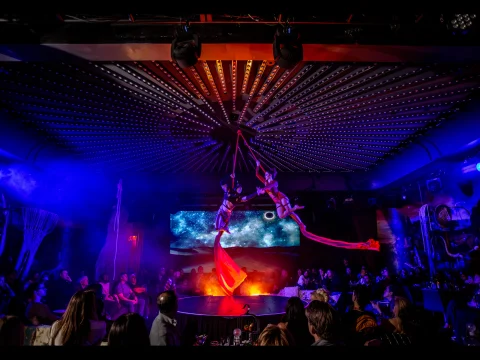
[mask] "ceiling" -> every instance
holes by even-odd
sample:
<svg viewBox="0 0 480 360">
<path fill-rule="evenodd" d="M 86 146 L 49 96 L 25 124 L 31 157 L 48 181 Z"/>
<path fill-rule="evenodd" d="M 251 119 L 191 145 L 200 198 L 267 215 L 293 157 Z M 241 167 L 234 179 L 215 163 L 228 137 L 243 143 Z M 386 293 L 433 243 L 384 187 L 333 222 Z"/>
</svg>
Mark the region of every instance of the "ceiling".
<svg viewBox="0 0 480 360">
<path fill-rule="evenodd" d="M 386 158 L 401 161 L 399 154 L 433 129 L 458 117 L 450 115 L 461 112 L 469 101 L 474 104 L 480 83 L 480 56 L 478 20 L 474 14 L 422 14 L 382 15 L 339 13 L 327 15 L 293 14 L 229 14 L 217 10 L 217 14 L 172 15 L 138 14 L 97 15 L 93 14 L 0 14 L 0 109 L 26 130 L 33 130 L 43 145 L 36 149 L 38 155 L 48 142 L 83 160 L 114 172 L 181 173 L 221 173 L 254 171 L 257 157 L 265 165 L 286 173 L 374 173 L 387 167 Z M 301 35 L 304 60 L 289 70 L 278 67 L 273 60 L 272 42 L 275 29 L 281 25 L 292 28 Z M 202 41 L 200 61 L 192 68 L 180 69 L 171 59 L 171 44 L 175 31 L 181 23 L 198 33 Z M 239 129 L 245 138 L 237 137 Z"/>
<path fill-rule="evenodd" d="M 0 105 L 26 127 L 37 129 L 39 134 L 89 162 L 113 171 L 226 173 L 233 168 L 238 128 L 242 131 L 249 146 L 240 138 L 235 166 L 238 173 L 252 171 L 255 167 L 254 155 L 266 166 L 275 167 L 282 172 L 350 172 L 368 171 L 409 145 L 417 137 L 446 121 L 450 115 L 461 110 L 479 87 L 480 69 L 478 65 L 438 64 L 409 65 L 405 64 L 301 62 L 292 70 L 281 69 L 271 61 L 199 61 L 194 68 L 181 69 L 169 60 L 140 62 L 114 62 L 42 63 L 10 62 L 0 63 Z"/>
</svg>

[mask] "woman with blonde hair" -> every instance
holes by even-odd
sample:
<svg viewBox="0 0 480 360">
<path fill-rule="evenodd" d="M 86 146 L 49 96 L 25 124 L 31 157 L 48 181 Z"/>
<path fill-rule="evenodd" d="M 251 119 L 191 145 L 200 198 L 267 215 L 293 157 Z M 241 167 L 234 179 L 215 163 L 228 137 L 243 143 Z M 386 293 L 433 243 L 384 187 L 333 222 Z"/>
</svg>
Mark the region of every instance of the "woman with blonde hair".
<svg viewBox="0 0 480 360">
<path fill-rule="evenodd" d="M 106 322 L 98 320 L 98 316 L 96 306 L 96 298 L 95 291 L 91 290 L 82 290 L 75 293 L 70 300 L 62 318 L 53 323 L 50 334 L 50 345 L 63 346 L 73 345 L 80 346 L 95 346 L 100 345 L 103 339 L 106 335 Z"/>
<path fill-rule="evenodd" d="M 320 289 L 317 289 L 310 294 L 310 301 L 317 300 L 324 302 L 329 303 L 330 297 L 330 292 L 326 289 L 322 288 L 318 288 Z"/>
<path fill-rule="evenodd" d="M 259 346 L 295 346 L 295 341 L 292 335 L 289 330 L 280 326 L 272 324 L 267 325 L 260 334 L 256 344 Z"/>
</svg>

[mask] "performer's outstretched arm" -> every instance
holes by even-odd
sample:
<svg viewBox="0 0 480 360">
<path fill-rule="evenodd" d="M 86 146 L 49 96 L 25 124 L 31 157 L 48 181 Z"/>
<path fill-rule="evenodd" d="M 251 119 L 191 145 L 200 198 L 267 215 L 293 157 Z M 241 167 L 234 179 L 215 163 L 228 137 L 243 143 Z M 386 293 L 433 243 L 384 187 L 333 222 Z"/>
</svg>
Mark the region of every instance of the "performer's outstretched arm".
<svg viewBox="0 0 480 360">
<path fill-rule="evenodd" d="M 257 193 L 259 192 L 254 192 L 254 193 L 244 196 L 239 200 L 242 202 L 246 202 L 250 200 L 259 194 Z"/>
<path fill-rule="evenodd" d="M 275 180 L 273 180 L 273 181 L 266 185 L 262 188 L 263 191 L 273 189 L 271 188 L 278 187 L 278 182 Z"/>
<path fill-rule="evenodd" d="M 257 160 L 256 172 L 256 176 L 263 184 L 265 183 L 265 179 L 260 173 L 260 164 Z"/>
</svg>

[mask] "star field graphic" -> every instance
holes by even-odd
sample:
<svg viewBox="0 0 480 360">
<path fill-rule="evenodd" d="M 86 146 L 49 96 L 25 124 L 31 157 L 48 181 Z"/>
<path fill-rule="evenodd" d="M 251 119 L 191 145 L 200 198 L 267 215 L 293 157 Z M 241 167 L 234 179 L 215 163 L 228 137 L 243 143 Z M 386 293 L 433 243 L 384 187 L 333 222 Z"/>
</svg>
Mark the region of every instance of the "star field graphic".
<svg viewBox="0 0 480 360">
<path fill-rule="evenodd" d="M 300 245 L 300 233 L 298 225 L 290 218 L 280 219 L 275 212 L 269 211 L 238 211 L 232 213 L 229 228 L 231 234 L 225 233 L 222 237 L 221 243 L 223 248 L 236 247 L 254 247 L 258 248 L 281 247 L 292 247 Z M 207 247 L 213 248 L 215 236 L 218 234 L 214 227 L 217 211 L 181 211 L 170 215 L 170 227 L 173 238 L 170 244 L 170 249 L 187 249 Z"/>
</svg>

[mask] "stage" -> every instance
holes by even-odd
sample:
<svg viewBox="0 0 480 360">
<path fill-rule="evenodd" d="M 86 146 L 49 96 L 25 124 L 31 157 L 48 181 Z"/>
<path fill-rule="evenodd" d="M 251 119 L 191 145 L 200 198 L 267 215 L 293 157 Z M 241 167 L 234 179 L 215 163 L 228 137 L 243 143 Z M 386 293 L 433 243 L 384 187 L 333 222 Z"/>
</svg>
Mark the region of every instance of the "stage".
<svg viewBox="0 0 480 360">
<path fill-rule="evenodd" d="M 195 341 L 195 335 L 207 334 L 207 342 L 216 341 L 230 337 L 231 342 L 233 337 L 232 333 L 235 328 L 239 328 L 243 331 L 242 340 L 246 340 L 249 334 L 244 331 L 244 326 L 253 324 L 253 331 L 257 330 L 261 331 L 264 327 L 270 323 L 277 324 L 285 312 L 288 297 L 272 295 L 260 295 L 258 296 L 200 296 L 180 298 L 177 316 L 177 325 L 182 334 L 185 344 L 193 344 Z M 245 314 L 249 308 L 249 313 L 256 316 Z M 257 323 L 255 316 L 258 321 L 259 329 L 256 329 Z"/>
</svg>

